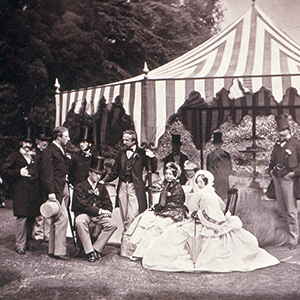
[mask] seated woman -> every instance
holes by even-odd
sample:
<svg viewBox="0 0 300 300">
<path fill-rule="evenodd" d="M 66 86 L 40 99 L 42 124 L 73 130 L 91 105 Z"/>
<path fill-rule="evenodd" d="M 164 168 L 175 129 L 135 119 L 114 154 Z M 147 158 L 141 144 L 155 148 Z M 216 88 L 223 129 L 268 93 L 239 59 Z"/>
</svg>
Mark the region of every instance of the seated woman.
<svg viewBox="0 0 300 300">
<path fill-rule="evenodd" d="M 127 257 L 134 260 L 142 258 L 148 246 L 152 240 L 161 234 L 165 229 L 186 219 L 187 218 L 188 210 L 184 204 L 185 200 L 185 194 L 180 184 L 179 179 L 181 172 L 180 168 L 175 162 L 170 162 L 166 164 L 164 171 L 164 182 L 160 197 L 159 203 L 152 208 L 137 216 L 136 218 L 125 233 L 122 240 L 121 247 L 121 256 Z"/>
<path fill-rule="evenodd" d="M 200 191 L 194 194 L 198 200 L 198 210 L 193 212 L 189 220 L 179 226 L 170 228 L 152 242 L 145 253 L 143 259 L 143 267 L 151 269 L 165 271 L 182 271 L 191 272 L 198 271 L 219 272 L 242 271 L 249 271 L 274 265 L 280 263 L 277 259 L 259 247 L 256 237 L 249 232 L 243 229 L 240 219 L 236 216 L 232 216 L 228 211 L 225 216 L 220 206 L 224 207 L 222 199 L 215 192 L 213 186 L 214 176 L 208 171 L 199 170 L 195 176 L 195 181 Z"/>
</svg>

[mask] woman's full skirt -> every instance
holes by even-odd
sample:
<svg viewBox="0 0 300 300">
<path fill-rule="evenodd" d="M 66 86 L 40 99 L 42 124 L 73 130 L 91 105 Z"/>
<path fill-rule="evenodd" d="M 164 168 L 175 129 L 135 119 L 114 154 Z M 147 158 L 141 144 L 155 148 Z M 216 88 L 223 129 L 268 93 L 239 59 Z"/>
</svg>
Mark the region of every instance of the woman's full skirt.
<svg viewBox="0 0 300 300">
<path fill-rule="evenodd" d="M 242 224 L 239 218 L 235 216 L 228 216 L 226 221 L 217 232 L 212 229 L 205 226 L 192 220 L 180 223 L 167 229 L 159 236 L 152 240 L 143 256 L 143 267 L 154 270 L 169 271 L 202 272 L 220 272 L 243 271 L 250 271 L 278 264 L 278 260 L 263 249 L 259 247 L 256 237 L 242 228 Z"/>
</svg>

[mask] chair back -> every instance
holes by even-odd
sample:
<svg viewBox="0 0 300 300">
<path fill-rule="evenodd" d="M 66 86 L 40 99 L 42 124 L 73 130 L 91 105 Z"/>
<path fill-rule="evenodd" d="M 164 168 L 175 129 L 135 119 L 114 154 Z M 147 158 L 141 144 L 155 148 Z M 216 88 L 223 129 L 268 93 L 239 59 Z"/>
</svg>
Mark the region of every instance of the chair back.
<svg viewBox="0 0 300 300">
<path fill-rule="evenodd" d="M 232 188 L 227 191 L 227 196 L 228 194 L 226 205 L 224 214 L 228 213 L 226 212 L 229 211 L 230 211 L 231 215 L 234 215 L 236 210 L 237 203 L 238 197 L 238 189 L 234 188 Z"/>
</svg>

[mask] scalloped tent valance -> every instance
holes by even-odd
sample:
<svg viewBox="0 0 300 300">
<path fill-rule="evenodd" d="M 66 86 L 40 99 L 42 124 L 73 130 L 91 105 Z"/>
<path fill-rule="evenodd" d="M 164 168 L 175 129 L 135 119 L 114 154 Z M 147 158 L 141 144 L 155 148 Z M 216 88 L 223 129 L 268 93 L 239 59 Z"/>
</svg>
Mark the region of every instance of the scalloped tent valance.
<svg viewBox="0 0 300 300">
<path fill-rule="evenodd" d="M 148 73 L 146 78 L 142 75 L 119 82 L 90 88 L 59 93 L 56 97 L 56 125 L 63 124 L 70 109 L 74 107 L 76 113 L 85 102 L 85 110 L 89 115 L 97 112 L 100 99 L 105 96 L 106 103 L 113 103 L 116 97 L 120 95 L 125 111 L 133 118 L 140 142 L 156 143 L 165 130 L 165 123 L 171 115 L 177 112 L 182 105 L 187 108 L 187 100 L 192 91 L 197 91 L 208 105 L 199 107 L 207 110 L 207 118 L 205 124 L 203 118 L 201 123 L 205 130 L 205 141 L 210 130 L 216 128 L 225 113 L 224 106 L 228 105 L 228 111 L 234 118 L 245 113 L 251 113 L 251 106 L 258 101 L 266 113 L 279 111 L 283 108 L 293 114 L 293 107 L 300 105 L 298 94 L 300 90 L 300 46 L 279 29 L 257 6 L 253 5 L 249 11 L 225 29 L 204 43 L 178 58 Z M 260 94 L 262 86 L 271 97 L 251 96 Z M 285 94 L 291 97 L 286 100 L 287 104 L 281 103 Z M 240 105 L 241 109 L 234 109 Z"/>
</svg>

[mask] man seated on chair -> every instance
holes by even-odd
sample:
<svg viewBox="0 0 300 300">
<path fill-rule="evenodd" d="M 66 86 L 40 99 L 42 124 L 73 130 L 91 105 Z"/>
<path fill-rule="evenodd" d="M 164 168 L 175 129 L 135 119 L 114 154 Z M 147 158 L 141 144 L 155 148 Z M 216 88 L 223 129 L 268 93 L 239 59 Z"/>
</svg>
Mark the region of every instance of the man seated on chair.
<svg viewBox="0 0 300 300">
<path fill-rule="evenodd" d="M 115 221 L 111 219 L 112 209 L 112 203 L 106 187 L 102 184 L 98 183 L 105 171 L 103 167 L 104 162 L 104 158 L 100 157 L 92 157 L 91 164 L 89 170 L 89 177 L 84 181 L 78 184 L 75 188 L 72 206 L 75 216 L 75 224 L 78 236 L 81 241 L 89 262 L 93 263 L 100 258 L 100 253 L 112 235 L 117 230 L 117 225 Z M 90 233 L 92 228 L 97 229 L 101 225 L 101 231 L 97 233 L 93 232 L 93 236 L 97 240 L 93 243 Z"/>
</svg>

